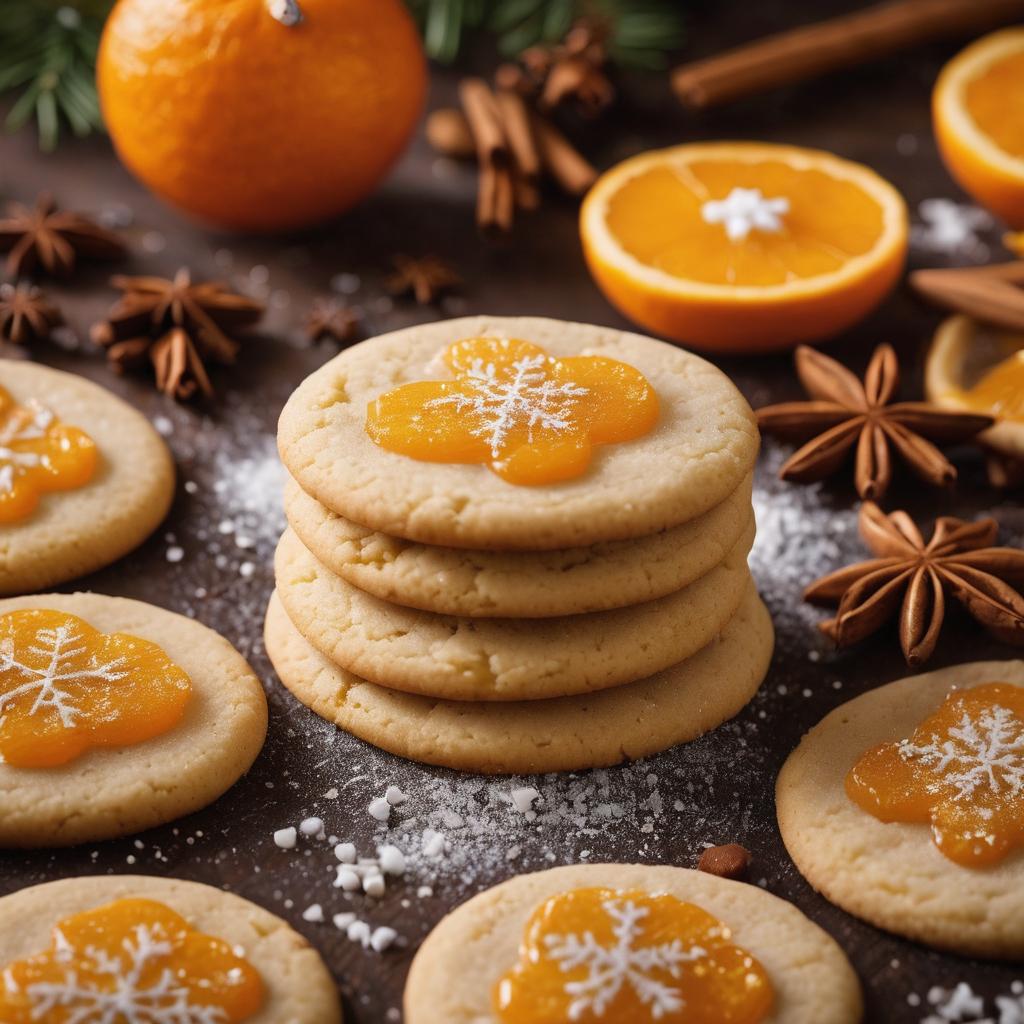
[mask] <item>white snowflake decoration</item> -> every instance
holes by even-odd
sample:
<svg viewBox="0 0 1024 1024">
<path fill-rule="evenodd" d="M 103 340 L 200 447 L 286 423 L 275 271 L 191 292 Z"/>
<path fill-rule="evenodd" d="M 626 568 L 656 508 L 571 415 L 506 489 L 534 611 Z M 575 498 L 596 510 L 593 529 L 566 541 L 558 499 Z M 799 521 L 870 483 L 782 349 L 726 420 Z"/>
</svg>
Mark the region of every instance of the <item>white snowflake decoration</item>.
<svg viewBox="0 0 1024 1024">
<path fill-rule="evenodd" d="M 753 229 L 771 233 L 780 233 L 783 227 L 782 216 L 790 211 L 790 201 L 784 197 L 767 199 L 760 190 L 735 187 L 723 200 L 708 200 L 701 206 L 701 214 L 706 223 L 724 225 L 729 241 L 744 241 Z"/>
<path fill-rule="evenodd" d="M 493 363 L 486 363 L 481 359 L 474 360 L 467 375 L 459 381 L 470 388 L 471 394 L 457 393 L 429 400 L 425 407 L 453 406 L 458 413 L 469 413 L 478 420 L 470 429 L 470 433 L 485 440 L 494 459 L 499 458 L 510 433 L 517 428 L 526 427 L 529 441 L 533 441 L 535 428 L 556 432 L 567 431 L 571 425 L 570 414 L 582 396 L 588 393 L 588 388 L 569 382 L 558 382 L 549 376 L 544 355 L 521 357 L 512 364 L 513 374 L 508 378 L 500 378 Z"/>
<path fill-rule="evenodd" d="M 1015 797 L 1024 790 L 1024 722 L 1008 709 L 999 705 L 983 710 L 975 719 L 965 709 L 958 725 L 949 731 L 949 738 L 940 742 L 937 736 L 933 736 L 928 744 L 919 745 L 905 739 L 899 743 L 899 754 L 907 761 L 915 760 L 932 771 L 933 779 L 926 785 L 929 792 L 937 794 L 947 793 L 957 800 L 968 799 L 982 786 L 995 796 Z"/>
<path fill-rule="evenodd" d="M 74 694 L 64 687 L 69 683 L 85 683 L 92 681 L 107 683 L 118 682 L 127 676 L 126 661 L 122 656 L 103 663 L 94 657 L 85 668 L 75 668 L 72 661 L 88 650 L 83 638 L 71 624 L 65 624 L 52 629 L 41 629 L 36 632 L 33 643 L 26 652 L 41 659 L 41 667 L 25 664 L 20 658 L 11 637 L 0 642 L 0 680 L 6 681 L 9 673 L 15 673 L 13 689 L 0 693 L 0 726 L 4 722 L 7 712 L 18 699 L 28 694 L 34 694 L 35 698 L 28 712 L 30 717 L 49 711 L 56 712 L 64 728 L 72 728 L 82 711 L 74 703 Z"/>
<path fill-rule="evenodd" d="M 67 966 L 61 982 L 38 982 L 27 985 L 25 991 L 31 1003 L 32 1020 L 43 1019 L 56 1008 L 65 1008 L 65 1024 L 221 1024 L 229 1018 L 220 1007 L 192 1003 L 189 989 L 178 984 L 174 971 L 165 966 L 151 983 L 144 985 L 143 976 L 157 968 L 174 952 L 159 926 L 136 925 L 132 937 L 124 939 L 123 954 L 113 957 L 101 949 L 88 946 L 85 951 L 87 969 L 104 981 L 99 985 L 82 979 L 75 967 Z M 64 937 L 57 932 L 57 960 L 70 960 L 71 951 Z"/>
<path fill-rule="evenodd" d="M 15 480 L 24 470 L 48 464 L 47 456 L 29 452 L 18 451 L 11 446 L 20 442 L 40 439 L 44 437 L 54 418 L 52 412 L 31 400 L 24 408 L 31 414 L 27 417 L 17 414 L 8 417 L 0 428 L 0 492 L 9 493 L 13 490 Z"/>
<path fill-rule="evenodd" d="M 588 1011 L 600 1018 L 625 985 L 630 986 L 642 1004 L 649 1007 L 651 1020 L 659 1020 L 666 1014 L 680 1010 L 685 1005 L 679 990 L 650 975 L 655 970 L 667 971 L 674 979 L 679 977 L 682 966 L 707 956 L 707 951 L 698 945 L 686 949 L 679 939 L 656 946 L 638 947 L 634 944 L 643 931 L 640 921 L 649 915 L 649 910 L 629 900 L 604 900 L 601 907 L 615 923 L 613 933 L 617 941 L 614 947 L 601 946 L 589 930 L 580 937 L 575 934 L 545 936 L 546 951 L 564 973 L 585 965 L 589 973 L 584 980 L 566 983 L 565 992 L 573 999 L 568 1010 L 569 1021 L 577 1021 Z"/>
</svg>

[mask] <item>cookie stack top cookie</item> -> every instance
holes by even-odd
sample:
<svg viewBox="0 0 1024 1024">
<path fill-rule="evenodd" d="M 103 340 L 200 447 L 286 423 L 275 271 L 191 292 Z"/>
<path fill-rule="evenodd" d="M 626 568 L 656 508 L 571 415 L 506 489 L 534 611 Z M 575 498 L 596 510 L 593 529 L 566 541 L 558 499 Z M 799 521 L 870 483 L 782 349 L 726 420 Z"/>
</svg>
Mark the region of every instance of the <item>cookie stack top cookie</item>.
<svg viewBox="0 0 1024 1024">
<path fill-rule="evenodd" d="M 663 343 L 606 328 L 540 319 L 475 317 L 411 328 L 361 344 L 334 359 L 300 386 L 280 417 L 280 453 L 292 476 L 284 499 L 289 525 L 274 559 L 277 593 L 267 609 L 266 648 L 286 687 L 318 713 L 379 746 L 431 763 L 484 772 L 568 770 L 609 764 L 689 740 L 735 714 L 756 690 L 767 668 L 774 635 L 745 563 L 754 535 L 750 480 L 759 438 L 750 408 L 728 379 L 706 361 Z"/>
<path fill-rule="evenodd" d="M 537 318 L 468 317 L 400 330 L 351 347 L 309 377 L 290 398 L 279 421 L 279 446 L 282 460 L 303 491 L 334 512 L 378 532 L 423 543 L 450 547 L 531 550 L 568 548 L 644 536 L 695 519 L 726 500 L 752 470 L 759 446 L 757 427 L 748 403 L 723 373 L 701 357 L 648 338 L 603 327 Z M 516 486 L 478 465 L 420 461 L 379 446 L 367 432 L 368 406 L 401 385 L 453 378 L 439 358 L 449 345 L 470 338 L 524 339 L 555 357 L 597 356 L 619 361 L 643 374 L 657 398 L 657 421 L 647 433 L 628 442 L 594 445 L 589 466 L 581 476 L 542 486 Z"/>
</svg>

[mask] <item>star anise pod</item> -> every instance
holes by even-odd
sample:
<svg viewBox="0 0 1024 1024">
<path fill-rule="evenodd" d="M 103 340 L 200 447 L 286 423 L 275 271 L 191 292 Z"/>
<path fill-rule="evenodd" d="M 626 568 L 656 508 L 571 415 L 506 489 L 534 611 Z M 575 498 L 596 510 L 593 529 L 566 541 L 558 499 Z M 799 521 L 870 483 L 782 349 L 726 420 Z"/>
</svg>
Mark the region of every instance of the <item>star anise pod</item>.
<svg viewBox="0 0 1024 1024">
<path fill-rule="evenodd" d="M 539 106 L 544 110 L 550 111 L 567 100 L 574 100 L 583 114 L 594 117 L 614 100 L 614 87 L 604 71 L 607 63 L 606 31 L 597 25 L 581 22 L 570 29 L 562 43 L 555 46 L 534 46 L 523 52 L 519 58 L 539 89 Z"/>
<path fill-rule="evenodd" d="M 992 517 L 971 523 L 952 517 L 937 518 L 931 539 L 926 543 L 918 527 L 906 512 L 898 511 L 886 516 L 874 503 L 866 502 L 860 510 L 859 524 L 861 535 L 876 558 L 831 573 L 808 587 L 804 598 L 812 603 L 839 604 L 835 618 L 822 622 L 820 629 L 842 649 L 872 634 L 898 612 L 900 641 L 906 660 L 912 667 L 925 663 L 934 651 L 943 622 L 947 593 L 957 599 L 977 621 L 1000 641 L 1024 646 L 1024 599 L 1017 588 L 1024 584 L 1024 550 L 993 546 L 999 527 Z"/>
<path fill-rule="evenodd" d="M 33 207 L 13 202 L 8 204 L 6 216 L 0 219 L 0 251 L 7 251 L 6 269 L 9 276 L 18 277 L 30 274 L 38 265 L 53 276 L 66 276 L 74 270 L 78 257 L 102 260 L 114 260 L 126 256 L 127 247 L 120 237 L 84 215 L 60 210 L 51 196 L 42 193 Z"/>
<path fill-rule="evenodd" d="M 198 391 L 210 398 L 213 394 L 213 387 L 205 368 L 205 359 L 229 365 L 235 359 L 240 345 L 226 333 L 252 326 L 262 317 L 265 308 L 261 303 L 230 291 L 219 282 L 192 283 L 190 272 L 182 267 L 173 278 L 115 276 L 110 283 L 124 293 L 109 312 L 107 320 L 95 325 L 91 333 L 93 340 L 107 350 L 108 359 L 118 371 L 150 361 L 154 369 L 159 390 L 178 399 L 187 399 Z"/>
<path fill-rule="evenodd" d="M 0 284 L 0 341 L 23 345 L 35 340 L 43 340 L 48 337 L 53 329 L 63 323 L 63 317 L 58 308 L 49 302 L 41 289 L 27 283 L 9 284 Z"/>
<path fill-rule="evenodd" d="M 417 303 L 424 305 L 432 303 L 442 294 L 458 287 L 462 284 L 462 279 L 451 266 L 436 257 L 430 256 L 416 258 L 400 255 L 393 258 L 395 272 L 386 281 L 387 288 L 395 295 L 413 294 Z"/>
<path fill-rule="evenodd" d="M 325 340 L 333 340 L 343 345 L 354 341 L 358 336 L 362 318 L 359 312 L 346 304 L 335 299 L 327 299 L 317 298 L 314 302 L 306 322 L 305 331 L 311 341 L 318 342 Z"/>
<path fill-rule="evenodd" d="M 888 343 L 876 348 L 863 383 L 840 363 L 808 346 L 798 347 L 795 358 L 798 376 L 813 400 L 784 403 L 763 408 L 756 413 L 762 431 L 803 444 L 781 467 L 780 478 L 798 482 L 818 481 L 837 471 L 855 448 L 855 485 L 862 500 L 883 498 L 892 479 L 894 450 L 921 479 L 938 486 L 950 485 L 957 477 L 955 468 L 932 442 L 950 444 L 967 440 L 994 423 L 991 417 L 943 409 L 926 402 L 892 402 L 900 382 L 897 356 Z"/>
</svg>

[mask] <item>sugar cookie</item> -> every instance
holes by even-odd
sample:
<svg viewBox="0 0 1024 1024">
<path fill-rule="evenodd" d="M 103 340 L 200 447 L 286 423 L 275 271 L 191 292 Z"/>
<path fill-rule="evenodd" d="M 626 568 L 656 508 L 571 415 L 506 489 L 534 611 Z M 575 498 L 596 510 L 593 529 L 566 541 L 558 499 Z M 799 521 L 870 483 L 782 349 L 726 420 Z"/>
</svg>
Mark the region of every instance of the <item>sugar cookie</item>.
<svg viewBox="0 0 1024 1024">
<path fill-rule="evenodd" d="M 45 766 L 23 756 L 0 764 L 0 847 L 60 846 L 130 834 L 193 812 L 212 802 L 248 770 L 262 746 L 267 728 L 267 707 L 262 687 L 246 661 L 223 637 L 193 620 L 141 602 L 93 594 L 48 594 L 0 600 L 0 617 L 26 609 L 46 609 L 82 619 L 93 632 L 86 637 L 73 620 L 63 628 L 45 622 L 33 635 L 23 634 L 14 643 L 6 633 L 0 657 L 0 701 L 6 696 L 1 734 L 5 750 L 20 734 L 29 748 L 45 745 L 56 751 Z M 139 699 L 136 662 L 119 660 L 126 652 L 102 646 L 110 634 L 127 634 L 157 648 L 187 680 L 191 691 L 178 716 L 156 735 L 144 715 L 134 734 L 139 741 L 111 742 L 110 722 L 120 694 Z M 100 705 L 96 728 L 83 735 L 80 753 L 55 743 L 69 729 L 81 733 L 89 691 L 75 684 L 87 664 L 89 689 L 108 683 L 111 705 Z M 148 690 L 142 695 L 150 711 L 159 698 L 162 715 L 176 698 Z"/>
<path fill-rule="evenodd" d="M 848 773 L 869 751 L 881 744 L 911 739 L 922 722 L 937 711 L 951 692 L 995 682 L 1024 686 L 1024 660 L 964 664 L 913 677 L 871 690 L 834 710 L 806 735 L 780 771 L 776 792 L 779 825 L 789 853 L 809 882 L 839 907 L 878 926 L 935 947 L 966 955 L 1024 960 L 1024 850 L 1017 848 L 993 865 L 966 867 L 940 852 L 926 818 L 914 824 L 899 819 L 886 824 L 853 801 L 845 789 Z M 980 735 L 980 746 L 972 747 L 970 736 L 954 742 L 950 752 L 966 757 L 961 764 L 978 770 L 986 787 L 990 784 L 985 752 L 993 735 Z M 1024 771 L 1024 724 L 1018 719 L 1007 751 L 1005 767 L 1019 779 Z M 1003 785 L 1002 768 L 995 766 L 994 782 Z M 904 760 L 916 760 L 912 749 Z"/>
<path fill-rule="evenodd" d="M 567 771 L 606 766 L 643 757 L 694 739 L 737 714 L 753 697 L 767 672 L 773 648 L 773 628 L 767 610 L 751 586 L 735 616 L 709 645 L 688 660 L 641 681 L 592 694 L 546 700 L 502 703 L 443 701 L 395 691 L 362 680 L 331 662 L 298 633 L 276 595 L 271 600 L 265 628 L 266 649 L 283 684 L 302 702 L 328 721 L 372 744 L 412 760 L 472 772 L 492 774 Z"/>
<path fill-rule="evenodd" d="M 774 1009 L 741 1019 L 786 1024 L 857 1024 L 863 1014 L 860 985 L 847 959 L 833 939 L 792 905 L 754 886 L 687 869 L 648 865 L 596 864 L 562 867 L 514 878 L 474 897 L 441 921 L 422 945 L 410 969 L 404 996 L 405 1024 L 502 1024 L 506 1022 L 568 1020 L 605 1000 L 600 1016 L 592 1011 L 579 1019 L 604 1019 L 610 1024 L 685 1021 L 686 993 L 704 1009 L 722 997 L 742 1000 L 755 972 Z M 644 939 L 645 921 L 656 921 L 676 972 L 652 966 L 650 953 L 635 961 L 633 974 L 619 978 L 615 967 L 635 951 L 658 945 Z M 536 926 L 537 955 L 523 966 L 520 985 L 514 975 L 528 924 L 542 906 L 548 914 Z M 704 988 L 705 971 L 689 971 L 686 964 L 711 961 L 729 972 L 729 980 Z M 588 950 L 619 948 L 621 958 L 604 964 L 603 972 Z M 530 996 L 547 995 L 543 1015 L 531 1011 Z M 742 972 L 743 955 L 752 957 L 749 975 Z M 572 911 L 562 907 L 567 896 L 577 903 Z M 730 933 L 724 937 L 714 929 L 719 921 Z M 685 917 L 679 917 L 679 903 L 687 904 Z"/>
<path fill-rule="evenodd" d="M 70 489 L 38 493 L 38 504 L 22 518 L 0 525 L 0 595 L 24 593 L 74 579 L 112 563 L 139 545 L 164 519 L 174 494 L 174 468 L 166 445 L 143 416 L 113 394 L 86 379 L 32 363 L 0 359 L 0 385 L 20 406 L 38 409 L 41 416 L 85 434 L 94 445 L 95 467 L 87 481 Z M 0 490 L 15 483 L 18 460 L 40 442 L 14 442 L 9 428 L 5 449 L 12 457 L 0 456 Z"/>
<path fill-rule="evenodd" d="M 468 700 L 518 700 L 556 697 L 596 690 L 643 678 L 695 654 L 723 629 L 740 604 L 750 578 L 745 560 L 751 539 L 744 536 L 724 563 L 677 593 L 635 607 L 552 619 L 476 619 L 444 617 L 389 604 L 366 594 L 322 567 L 289 529 L 279 543 L 275 564 L 278 593 L 294 624 L 311 643 L 343 668 L 381 685 L 443 699 Z"/>
</svg>

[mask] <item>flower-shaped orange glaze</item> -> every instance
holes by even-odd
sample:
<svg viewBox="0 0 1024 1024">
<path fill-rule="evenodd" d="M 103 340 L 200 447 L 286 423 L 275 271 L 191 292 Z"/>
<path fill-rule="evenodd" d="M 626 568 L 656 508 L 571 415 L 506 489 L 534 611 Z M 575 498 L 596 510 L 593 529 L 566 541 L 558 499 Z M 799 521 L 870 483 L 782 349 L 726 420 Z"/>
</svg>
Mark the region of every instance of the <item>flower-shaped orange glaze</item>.
<svg viewBox="0 0 1024 1024">
<path fill-rule="evenodd" d="M 731 933 L 723 923 L 699 907 L 668 896 L 588 887 L 556 895 L 538 907 L 527 923 L 519 961 L 493 988 L 493 1007 L 501 1024 L 564 1024 L 568 1021 L 608 1024 L 642 1024 L 646 1021 L 694 1024 L 757 1024 L 771 1012 L 774 1002 L 774 987 L 760 962 L 731 942 Z"/>
<path fill-rule="evenodd" d="M 846 793 L 857 805 L 884 822 L 930 823 L 934 841 L 941 853 L 962 866 L 980 868 L 1002 861 L 1011 849 L 1024 843 L 1024 687 L 1006 683 L 992 683 L 950 693 L 937 711 L 922 722 L 910 738 L 881 745 L 865 753 L 846 776 Z"/>
<path fill-rule="evenodd" d="M 5 389 L 0 388 L 0 524 L 14 523 L 27 518 L 35 509 L 43 492 L 77 489 L 92 480 L 99 456 L 95 444 L 82 430 L 60 423 L 50 411 L 33 400 L 19 406 Z"/>
<path fill-rule="evenodd" d="M 191 696 L 191 680 L 157 644 L 128 634 L 102 634 L 80 618 L 53 610 L 31 609 L 0 615 L 0 761 L 22 768 L 48 768 L 66 764 L 90 748 L 133 745 L 165 733 L 180 721 Z"/>
<path fill-rule="evenodd" d="M 422 461 L 487 464 L 502 478 L 514 484 L 543 485 L 582 476 L 590 465 L 593 446 L 629 441 L 647 434 L 658 420 L 659 405 L 656 393 L 641 372 L 620 361 L 591 355 L 556 359 L 528 341 L 480 336 L 451 344 L 442 357 L 456 379 L 449 381 L 423 381 L 400 386 L 368 404 L 366 432 L 379 446 Z"/>
<path fill-rule="evenodd" d="M 128 898 L 60 920 L 54 928 L 51 949 L 7 965 L 2 971 L 3 983 L 0 987 L 0 1019 L 6 1024 L 237 1024 L 257 1012 L 266 1001 L 262 976 L 223 940 L 194 931 L 180 915 L 159 901 Z"/>
</svg>

